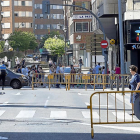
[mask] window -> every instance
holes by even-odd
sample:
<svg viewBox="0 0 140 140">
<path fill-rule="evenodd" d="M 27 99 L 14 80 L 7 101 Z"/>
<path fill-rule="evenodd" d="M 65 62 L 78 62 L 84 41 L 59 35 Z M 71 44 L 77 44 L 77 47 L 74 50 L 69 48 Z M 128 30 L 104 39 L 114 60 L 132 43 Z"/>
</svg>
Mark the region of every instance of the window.
<svg viewBox="0 0 140 140">
<path fill-rule="evenodd" d="M 42 4 L 35 4 L 35 9 L 42 9 Z"/>
<path fill-rule="evenodd" d="M 51 27 L 51 29 L 57 29 L 57 25 L 56 24 L 52 24 Z"/>
<path fill-rule="evenodd" d="M 21 1 L 21 5 L 24 6 L 25 6 L 25 1 Z"/>
<path fill-rule="evenodd" d="M 26 12 L 20 11 L 19 12 L 19 17 L 25 17 L 26 16 Z"/>
<path fill-rule="evenodd" d="M 15 28 L 18 28 L 19 27 L 19 23 L 15 23 Z"/>
<path fill-rule="evenodd" d="M 2 37 L 3 39 L 7 39 L 8 38 L 10 34 L 3 34 Z"/>
<path fill-rule="evenodd" d="M 4 16 L 2 17 L 10 17 L 10 11 L 6 11 L 8 12 L 3 12 L 0 14 Z"/>
<path fill-rule="evenodd" d="M 43 14 L 40 14 L 40 18 L 43 19 Z"/>
<path fill-rule="evenodd" d="M 32 12 L 30 12 L 26 11 L 26 17 L 32 17 Z"/>
<path fill-rule="evenodd" d="M 37 14 L 35 14 L 35 18 L 37 18 Z"/>
<path fill-rule="evenodd" d="M 40 27 L 40 29 L 43 29 L 43 24 L 41 24 Z"/>
<path fill-rule="evenodd" d="M 50 29 L 50 25 L 47 25 L 47 29 Z"/>
<path fill-rule="evenodd" d="M 75 29 L 76 27 L 75 31 L 78 32 L 89 32 L 89 23 L 87 22 L 82 22 L 84 23 L 78 22 L 80 23 L 76 22 L 75 25 Z"/>
<path fill-rule="evenodd" d="M 14 14 L 17 18 L 19 16 L 18 12 L 15 11 Z"/>
<path fill-rule="evenodd" d="M 14 6 L 18 6 L 18 1 L 14 1 Z"/>
<path fill-rule="evenodd" d="M 2 1 L 1 4 L 3 6 L 10 6 L 10 2 L 8 1 Z"/>
<path fill-rule="evenodd" d="M 36 23 L 35 25 L 35 29 L 38 29 L 38 25 Z"/>
<path fill-rule="evenodd" d="M 25 1 L 25 5 L 28 6 L 32 6 L 32 1 Z"/>
<path fill-rule="evenodd" d="M 75 2 L 75 5 L 80 6 L 85 8 L 90 9 L 90 2 L 83 2 L 77 1 L 79 2 Z M 85 10 L 79 7 L 75 7 L 75 11 L 83 11 Z"/>
<path fill-rule="evenodd" d="M 52 5 L 51 4 L 50 9 L 63 9 L 63 6 Z"/>
<path fill-rule="evenodd" d="M 10 28 L 10 23 L 3 23 L 2 26 L 2 28 Z"/>
<path fill-rule="evenodd" d="M 32 28 L 32 23 L 26 23 L 26 28 Z"/>
</svg>

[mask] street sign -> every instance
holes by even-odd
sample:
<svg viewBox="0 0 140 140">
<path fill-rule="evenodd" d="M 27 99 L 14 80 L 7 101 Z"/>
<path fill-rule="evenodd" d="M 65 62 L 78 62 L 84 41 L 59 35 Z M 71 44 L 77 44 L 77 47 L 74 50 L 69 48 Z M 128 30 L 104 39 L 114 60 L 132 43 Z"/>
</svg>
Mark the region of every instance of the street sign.
<svg viewBox="0 0 140 140">
<path fill-rule="evenodd" d="M 105 40 L 104 39 L 101 43 L 101 47 L 103 48 L 107 48 L 108 46 L 108 42 Z"/>
</svg>

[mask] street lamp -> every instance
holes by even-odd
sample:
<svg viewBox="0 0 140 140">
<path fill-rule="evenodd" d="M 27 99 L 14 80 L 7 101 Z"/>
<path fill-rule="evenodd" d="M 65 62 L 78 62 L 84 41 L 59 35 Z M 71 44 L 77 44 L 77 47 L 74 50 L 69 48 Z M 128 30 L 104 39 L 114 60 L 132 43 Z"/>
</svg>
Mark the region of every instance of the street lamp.
<svg viewBox="0 0 140 140">
<path fill-rule="evenodd" d="M 66 50 L 66 36 L 67 28 L 65 26 L 63 30 L 64 31 L 65 41 L 65 68 L 67 64 L 67 63 Z"/>
</svg>

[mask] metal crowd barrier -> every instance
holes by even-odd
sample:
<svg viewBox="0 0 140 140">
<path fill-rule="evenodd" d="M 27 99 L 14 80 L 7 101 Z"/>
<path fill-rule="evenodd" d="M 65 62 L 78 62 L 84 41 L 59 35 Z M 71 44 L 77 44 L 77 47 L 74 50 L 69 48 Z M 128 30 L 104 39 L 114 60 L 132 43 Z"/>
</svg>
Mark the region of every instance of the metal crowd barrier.
<svg viewBox="0 0 140 140">
<path fill-rule="evenodd" d="M 128 105 L 126 108 L 126 94 L 131 93 L 131 97 L 133 93 L 140 93 L 140 91 L 113 91 L 109 92 L 107 91 L 105 92 L 97 92 L 93 93 L 90 97 L 90 105 L 86 107 L 89 109 L 90 109 L 91 126 L 91 137 L 94 138 L 94 132 L 93 125 L 102 124 L 121 124 L 136 123 L 140 123 L 137 119 L 140 119 L 140 109 L 139 111 L 140 103 L 140 96 L 139 99 L 134 102 L 137 103 L 133 105 L 135 106 L 134 108 L 132 107 L 128 108 Z M 93 103 L 97 106 L 98 104 L 99 108 L 96 108 L 96 112 L 97 111 L 99 112 L 99 116 L 98 120 L 94 121 L 96 120 L 93 121 L 94 117 L 95 109 L 93 108 L 94 104 L 93 106 L 92 101 L 94 96 L 96 98 L 97 96 L 98 94 L 99 100 L 97 98 L 96 101 L 97 102 L 99 103 Z M 121 108 L 117 108 L 118 101 L 119 102 L 120 102 L 116 97 L 118 93 L 122 93 L 123 98 L 122 101 L 122 105 L 120 106 L 124 106 Z M 112 94 L 114 97 L 114 108 L 110 108 L 109 103 L 109 94 Z M 103 94 L 106 95 L 106 100 L 105 97 L 104 95 L 103 99 L 107 101 L 106 102 L 106 107 L 102 109 L 101 106 L 101 98 Z M 109 117 L 110 110 L 111 111 L 115 111 L 115 116 L 116 116 L 114 120 L 110 120 L 113 118 Z M 129 119 L 127 122 L 126 115 L 127 111 L 132 113 L 132 117 L 130 121 Z M 123 115 L 121 119 L 123 121 L 119 121 L 121 120 L 116 117 L 120 116 L 118 115 L 118 111 L 121 111 L 119 110 L 123 111 Z M 133 113 L 135 113 L 138 118 L 134 117 Z M 105 119 L 103 120 L 105 121 L 101 121 L 101 118 Z M 96 94 L 96 97 L 95 96 Z M 135 112 L 134 111 L 135 109 Z"/>
<path fill-rule="evenodd" d="M 120 86 L 124 87 L 129 85 L 129 75 L 119 75 L 101 74 L 50 74 L 48 75 L 44 73 L 35 73 L 32 77 L 32 89 L 34 89 L 34 86 L 37 85 L 45 84 L 48 85 L 50 91 L 50 88 L 56 85 L 66 85 L 66 90 L 70 90 L 71 85 L 72 86 L 74 87 L 74 85 L 78 87 L 82 87 L 82 89 L 84 85 L 85 86 L 85 90 L 87 90 L 87 86 L 90 85 L 91 85 L 94 90 L 97 88 L 103 89 L 104 92 L 105 88 L 109 88 L 114 89 L 112 88 L 117 88 L 118 91 Z"/>
</svg>

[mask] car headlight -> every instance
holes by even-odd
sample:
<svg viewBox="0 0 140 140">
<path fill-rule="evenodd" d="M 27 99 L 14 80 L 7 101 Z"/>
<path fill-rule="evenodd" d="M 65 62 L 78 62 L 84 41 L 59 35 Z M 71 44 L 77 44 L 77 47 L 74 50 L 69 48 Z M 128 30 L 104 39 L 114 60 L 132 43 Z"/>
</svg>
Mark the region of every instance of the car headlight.
<svg viewBox="0 0 140 140">
<path fill-rule="evenodd" d="M 27 79 L 25 75 L 22 75 L 22 77 L 25 81 Z"/>
</svg>

